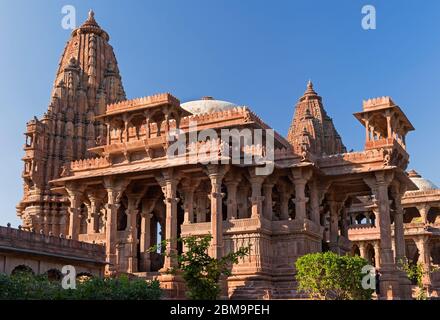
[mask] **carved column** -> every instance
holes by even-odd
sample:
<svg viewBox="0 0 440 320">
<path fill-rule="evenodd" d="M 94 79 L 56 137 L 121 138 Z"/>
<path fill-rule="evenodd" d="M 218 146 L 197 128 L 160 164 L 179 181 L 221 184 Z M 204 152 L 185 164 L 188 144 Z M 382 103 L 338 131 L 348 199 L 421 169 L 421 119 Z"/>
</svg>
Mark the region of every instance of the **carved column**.
<svg viewBox="0 0 440 320">
<path fill-rule="evenodd" d="M 120 199 L 125 188 L 129 181 L 117 180 L 110 178 L 104 178 L 104 186 L 107 192 L 107 204 L 105 205 L 106 213 L 106 224 L 105 228 L 106 238 L 106 253 L 108 265 L 106 266 L 107 270 L 107 273 L 114 273 L 117 269 L 117 255 L 116 251 L 117 239 L 117 212 L 120 204 L 119 203 Z"/>
<path fill-rule="evenodd" d="M 69 196 L 70 206 L 68 209 L 69 215 L 69 225 L 68 234 L 70 238 L 74 240 L 78 240 L 79 231 L 80 225 L 80 209 L 82 197 L 82 191 L 75 186 L 65 186 Z"/>
<path fill-rule="evenodd" d="M 377 241 L 375 242 L 374 243 L 375 261 L 375 265 L 376 269 L 380 269 L 381 264 L 380 263 L 380 241 Z"/>
<path fill-rule="evenodd" d="M 153 217 L 152 213 L 156 204 L 157 199 L 146 199 L 142 201 L 141 222 L 141 227 L 140 246 L 140 250 L 142 267 L 143 271 L 151 271 L 151 262 L 149 249 L 152 245 L 151 236 L 151 220 Z"/>
<path fill-rule="evenodd" d="M 429 205 L 425 204 L 423 204 L 416 207 L 417 208 L 419 212 L 421 217 L 424 224 L 427 224 L 428 222 L 427 216 L 430 208 Z"/>
<path fill-rule="evenodd" d="M 424 275 L 422 281 L 424 286 L 426 287 L 430 287 L 431 285 L 430 269 L 431 269 L 430 253 L 429 242 L 429 237 L 427 236 L 419 236 L 415 241 L 417 248 L 419 252 L 419 256 L 418 263 L 422 263 L 424 270 Z"/>
<path fill-rule="evenodd" d="M 403 218 L 403 214 L 404 212 L 401 203 L 401 199 L 403 194 L 405 190 L 400 190 L 401 188 L 399 185 L 395 184 L 392 187 L 392 194 L 394 201 L 395 208 L 394 217 L 394 231 L 395 253 L 395 261 L 397 262 L 402 261 L 406 258 L 405 249 L 404 227 Z"/>
<path fill-rule="evenodd" d="M 234 180 L 230 181 L 226 181 L 227 195 L 228 193 L 227 204 L 227 220 L 234 219 L 238 219 L 237 191 L 239 183 L 238 181 L 232 181 Z"/>
<path fill-rule="evenodd" d="M 366 248 L 367 244 L 364 242 L 360 242 L 359 244 L 360 256 L 365 259 L 367 259 Z"/>
<path fill-rule="evenodd" d="M 257 176 L 255 175 L 251 177 L 250 182 L 251 182 L 252 194 L 250 200 L 252 205 L 251 216 L 253 218 L 261 217 L 263 210 L 263 202 L 264 198 L 261 194 L 262 184 L 265 178 L 264 176 Z"/>
<path fill-rule="evenodd" d="M 317 224 L 320 224 L 320 218 L 319 203 L 320 205 L 319 196 L 319 192 L 317 182 L 316 180 L 311 183 L 310 194 L 310 202 L 311 216 L 311 220 Z"/>
<path fill-rule="evenodd" d="M 306 207 L 307 199 L 305 196 L 305 188 L 307 181 L 307 180 L 299 178 L 295 178 L 294 180 L 295 190 L 295 220 L 304 220 L 306 217 Z"/>
<path fill-rule="evenodd" d="M 206 222 L 206 218 L 207 196 L 205 192 L 206 191 L 201 190 L 197 192 L 196 191 L 195 197 L 196 195 L 196 215 L 197 223 L 199 223 Z"/>
<path fill-rule="evenodd" d="M 198 180 L 192 179 L 194 180 L 186 180 L 184 184 L 183 185 L 182 191 L 184 196 L 184 224 L 194 223 L 194 193 L 198 186 L 200 182 L 199 178 Z"/>
<path fill-rule="evenodd" d="M 263 213 L 265 218 L 271 221 L 273 217 L 273 204 L 272 195 L 274 183 L 264 183 L 263 186 L 264 207 Z"/>
<path fill-rule="evenodd" d="M 156 179 L 160 185 L 165 198 L 164 201 L 166 209 L 165 230 L 165 238 L 168 242 L 166 248 L 166 255 L 164 261 L 164 265 L 160 272 L 165 272 L 171 268 L 175 268 L 178 264 L 177 257 L 177 204 L 179 200 L 176 196 L 176 190 L 178 182 L 178 177 L 174 173 L 172 169 L 163 170 L 161 176 L 156 177 Z"/>
<path fill-rule="evenodd" d="M 126 214 L 127 212 L 127 230 L 129 233 L 129 239 L 128 243 L 129 247 L 128 266 L 128 272 L 132 273 L 138 271 L 137 245 L 139 242 L 138 236 L 137 219 L 137 215 L 139 212 L 138 208 L 140 200 L 144 193 L 139 194 L 135 194 L 129 193 L 131 194 L 127 194 L 128 202 L 127 209 Z"/>
<path fill-rule="evenodd" d="M 218 259 L 223 256 L 223 230 L 222 207 L 222 198 L 221 187 L 223 178 L 227 171 L 229 167 L 225 166 L 207 165 L 207 172 L 211 182 L 211 192 L 210 196 L 211 204 L 211 234 L 213 238 L 211 243 L 211 247 L 210 252 L 211 256 Z"/>
<path fill-rule="evenodd" d="M 288 191 L 281 191 L 281 194 L 279 195 L 280 199 L 280 220 L 288 220 L 289 218 L 288 206 L 290 197 L 291 195 L 288 193 L 284 193 Z"/>
<path fill-rule="evenodd" d="M 336 253 L 339 253 L 339 246 L 338 242 L 339 236 L 339 213 L 341 210 L 343 203 L 342 201 L 329 200 L 328 202 L 330 210 L 330 220 L 329 227 L 330 239 L 329 244 L 330 250 Z"/>
<path fill-rule="evenodd" d="M 94 192 L 90 192 L 92 193 L 88 193 L 88 198 L 90 202 L 90 205 L 88 205 L 88 216 L 87 223 L 88 221 L 87 233 L 90 234 L 95 233 L 99 233 L 99 221 L 100 209 L 102 202 L 102 198 L 98 197 L 96 193 Z"/>
<path fill-rule="evenodd" d="M 372 208 L 376 215 L 376 220 L 380 233 L 380 254 L 381 276 L 380 287 L 381 295 L 380 299 L 395 299 L 404 298 L 406 295 L 401 284 L 401 279 L 396 266 L 394 259 L 392 247 L 392 238 L 390 218 L 390 200 L 388 194 L 389 186 L 394 178 L 394 173 L 389 171 L 379 171 L 374 173 L 374 177 L 364 178 L 364 180 L 371 189 L 374 196 Z"/>
</svg>

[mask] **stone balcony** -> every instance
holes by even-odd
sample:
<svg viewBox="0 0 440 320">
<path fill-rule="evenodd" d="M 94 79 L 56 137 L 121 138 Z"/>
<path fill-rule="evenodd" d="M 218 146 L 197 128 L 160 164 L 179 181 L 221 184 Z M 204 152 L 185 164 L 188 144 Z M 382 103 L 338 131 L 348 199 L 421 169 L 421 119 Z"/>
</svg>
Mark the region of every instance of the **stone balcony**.
<svg viewBox="0 0 440 320">
<path fill-rule="evenodd" d="M 294 220 L 270 221 L 264 218 L 245 218 L 241 219 L 232 219 L 228 221 L 223 221 L 223 226 L 224 234 L 249 233 L 260 231 L 271 234 L 281 235 L 285 234 L 300 233 L 306 232 L 314 235 L 318 235 L 322 234 L 322 227 L 307 219 L 300 221 Z M 198 236 L 210 234 L 211 222 L 205 222 L 203 223 L 198 223 L 182 224 L 182 236 L 196 235 Z"/>
</svg>

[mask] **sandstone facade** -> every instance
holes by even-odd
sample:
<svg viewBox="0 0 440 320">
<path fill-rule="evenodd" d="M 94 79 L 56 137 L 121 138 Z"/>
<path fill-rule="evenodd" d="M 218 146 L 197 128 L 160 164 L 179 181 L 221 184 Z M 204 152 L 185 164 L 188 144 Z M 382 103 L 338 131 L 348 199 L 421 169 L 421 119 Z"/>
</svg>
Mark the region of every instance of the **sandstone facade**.
<svg viewBox="0 0 440 320">
<path fill-rule="evenodd" d="M 166 275 L 165 270 L 178 264 L 176 258 L 148 252 L 148 248 L 164 239 L 172 240 L 167 253 L 181 252 L 184 248 L 175 240 L 180 236 L 209 234 L 213 236 L 210 254 L 216 258 L 243 245 L 252 244 L 251 255 L 233 268 L 233 275 L 227 279 L 229 297 L 235 298 L 290 298 L 297 297 L 294 262 L 300 255 L 329 250 L 342 254 L 354 252 L 353 245 L 370 239 L 371 230 L 350 226 L 353 208 L 368 208 L 375 213 L 374 242 L 377 254 L 376 265 L 381 273 L 381 298 L 405 299 L 410 297 L 410 282 L 397 268 L 396 261 L 406 255 L 405 201 L 417 187 L 406 172 L 409 160 L 405 138 L 408 132 L 414 129 L 400 107 L 388 96 L 364 101 L 362 111 L 354 115 L 365 128 L 365 149 L 356 153 L 347 151 L 311 82 L 297 104 L 287 139 L 274 132 L 249 108 L 206 97 L 198 101 L 183 104 L 169 93 L 129 100 L 125 98 L 113 51 L 109 45 L 107 33 L 100 28 L 91 13 L 88 20 L 74 32 L 63 53 L 51 104 L 47 113 L 41 120 L 35 119 L 28 124 L 24 174 L 25 190 L 23 199 L 17 208 L 26 229 L 45 233 L 66 233 L 70 239 L 106 245 L 107 273 L 128 272 L 147 278 L 158 277 L 171 295 L 182 295 L 182 280 L 177 276 Z M 234 147 L 234 135 L 225 139 L 221 136 L 222 129 L 238 129 L 234 133 L 263 132 L 262 140 Z M 208 129 L 220 138 L 191 140 L 191 136 L 202 137 Z M 259 174 L 259 168 L 273 164 L 274 170 L 264 175 Z M 242 162 L 233 162 L 234 152 Z M 273 148 L 266 143 L 273 138 Z M 170 150 L 180 151 L 176 157 Z"/>
</svg>

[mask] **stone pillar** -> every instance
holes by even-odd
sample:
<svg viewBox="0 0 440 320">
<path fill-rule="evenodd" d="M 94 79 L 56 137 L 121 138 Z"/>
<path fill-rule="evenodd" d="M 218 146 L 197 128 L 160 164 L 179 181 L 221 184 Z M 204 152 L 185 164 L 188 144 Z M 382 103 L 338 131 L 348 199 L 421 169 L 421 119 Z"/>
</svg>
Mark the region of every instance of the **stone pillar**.
<svg viewBox="0 0 440 320">
<path fill-rule="evenodd" d="M 375 241 L 377 242 L 374 242 L 375 261 L 375 267 L 376 269 L 380 269 L 381 264 L 380 263 L 380 241 Z"/>
<path fill-rule="evenodd" d="M 329 227 L 330 239 L 329 244 L 330 250 L 336 253 L 339 253 L 339 246 L 338 242 L 339 236 L 339 213 L 342 207 L 343 203 L 344 202 L 332 200 L 328 201 L 330 212 L 330 220 Z"/>
<path fill-rule="evenodd" d="M 141 231 L 140 248 L 140 252 L 142 256 L 141 259 L 143 266 L 143 270 L 147 272 L 151 271 L 151 262 L 149 249 L 152 245 L 151 240 L 151 219 L 153 216 L 153 214 L 145 212 L 141 212 Z"/>
<path fill-rule="evenodd" d="M 348 223 L 347 211 L 348 209 L 344 206 L 343 205 L 341 212 L 341 235 L 347 238 L 348 240 Z"/>
<path fill-rule="evenodd" d="M 390 200 L 388 194 L 389 186 L 394 177 L 394 173 L 387 171 L 379 171 L 374 173 L 374 177 L 364 178 L 364 180 L 370 187 L 374 196 L 372 208 L 376 215 L 376 223 L 380 233 L 380 263 L 381 267 L 380 286 L 380 299 L 397 299 L 406 298 L 402 296 L 402 289 L 400 285 L 401 280 L 394 258 L 392 247 L 392 237 L 390 217 Z"/>
<path fill-rule="evenodd" d="M 431 286 L 431 279 L 430 275 L 431 263 L 430 258 L 429 237 L 427 236 L 421 236 L 416 239 L 415 240 L 416 245 L 419 252 L 419 256 L 418 263 L 422 263 L 424 270 L 424 275 L 422 281 L 424 286 L 428 288 Z"/>
<path fill-rule="evenodd" d="M 310 199 L 311 219 L 312 221 L 319 225 L 320 223 L 319 198 L 319 193 L 318 186 L 316 181 L 313 181 L 313 183 L 311 183 L 310 194 Z"/>
<path fill-rule="evenodd" d="M 359 244 L 360 256 L 365 259 L 367 259 L 367 255 L 366 250 L 367 243 L 363 242 L 360 242 Z"/>
<path fill-rule="evenodd" d="M 221 187 L 223 178 L 228 168 L 224 166 L 208 165 L 207 168 L 207 172 L 210 179 L 211 185 L 211 192 L 210 196 L 211 204 L 211 230 L 212 240 L 211 244 L 210 253 L 212 257 L 218 259 L 223 256 L 223 229 L 222 206 L 222 200 L 223 196 L 221 192 Z"/>
<path fill-rule="evenodd" d="M 184 219 L 183 223 L 185 224 L 194 223 L 194 193 L 198 186 L 200 182 L 200 180 L 189 180 L 187 179 L 183 185 L 182 191 L 184 196 Z"/>
<path fill-rule="evenodd" d="M 164 201 L 166 209 L 165 230 L 165 238 L 168 242 L 166 248 L 166 255 L 164 261 L 164 265 L 160 272 L 165 272 L 172 268 L 176 268 L 178 264 L 177 257 L 177 204 L 179 200 L 176 196 L 176 189 L 178 181 L 175 177 L 169 174 L 166 174 L 164 179 L 160 182 L 165 197 Z"/>
<path fill-rule="evenodd" d="M 128 199 L 127 212 L 126 210 L 127 218 L 127 225 L 126 229 L 129 233 L 129 239 L 128 243 L 129 247 L 128 266 L 127 272 L 131 273 L 138 271 L 137 244 L 139 243 L 138 235 L 137 220 L 137 215 L 139 212 L 138 208 L 141 198 L 143 194 L 127 194 Z"/>
<path fill-rule="evenodd" d="M 69 223 L 68 236 L 74 240 L 78 240 L 79 231 L 80 225 L 80 209 L 82 197 L 82 191 L 72 186 L 65 186 L 69 196 L 70 206 L 68 209 L 69 215 Z"/>
<path fill-rule="evenodd" d="M 263 213 L 265 218 L 271 221 L 273 217 L 273 205 L 272 196 L 273 188 L 274 184 L 270 183 L 264 183 L 263 186 L 264 207 Z"/>
<path fill-rule="evenodd" d="M 280 220 L 288 220 L 289 218 L 288 206 L 290 197 L 291 195 L 282 191 L 281 192 L 280 196 L 279 194 L 280 200 Z"/>
<path fill-rule="evenodd" d="M 98 198 L 94 195 L 89 195 L 90 204 L 89 209 L 90 207 L 88 214 L 89 214 L 88 225 L 88 233 L 99 233 L 99 219 L 100 209 L 102 202 L 102 200 Z"/>
<path fill-rule="evenodd" d="M 117 240 L 117 213 L 119 206 L 119 202 L 123 192 L 129 181 L 123 180 L 117 180 L 110 178 L 104 178 L 104 186 L 107 192 L 107 204 L 105 205 L 106 213 L 106 223 L 105 227 L 106 241 L 106 253 L 108 265 L 106 267 L 106 272 L 109 274 L 113 273 L 118 270 L 117 261 L 117 254 L 116 250 Z"/>
<path fill-rule="evenodd" d="M 427 216 L 430 208 L 429 205 L 425 204 L 415 207 L 417 208 L 419 212 L 421 217 L 424 224 L 427 224 L 428 222 Z"/>
<path fill-rule="evenodd" d="M 226 181 L 227 195 L 228 193 L 227 204 L 227 220 L 233 219 L 237 219 L 238 217 L 237 192 L 239 182 L 237 181 Z"/>
<path fill-rule="evenodd" d="M 251 218 L 258 218 L 262 216 L 263 210 L 263 202 L 264 198 L 261 194 L 262 184 L 265 178 L 264 176 L 255 176 L 255 175 L 250 179 L 252 190 L 252 194 L 250 199 L 252 206 L 251 214 Z"/>
<path fill-rule="evenodd" d="M 117 270 L 116 261 L 116 257 L 117 227 L 117 211 L 119 207 L 119 204 L 116 204 L 114 192 L 109 190 L 108 193 L 109 198 L 108 202 L 105 206 L 106 212 L 106 223 L 105 227 L 106 239 L 106 251 L 107 261 L 109 264 L 107 270 L 109 274 Z"/>
<path fill-rule="evenodd" d="M 306 207 L 307 199 L 305 196 L 305 188 L 307 181 L 307 180 L 300 178 L 296 178 L 295 180 L 294 178 L 295 192 L 295 201 L 294 199 L 295 205 L 295 220 L 302 220 L 306 219 Z"/>
<path fill-rule="evenodd" d="M 240 200 L 240 204 L 238 208 L 238 218 L 247 218 L 248 216 L 248 195 L 247 197 L 248 192 L 248 188 L 246 185 L 242 184 L 241 184 L 238 189 L 238 195 Z"/>
<path fill-rule="evenodd" d="M 200 191 L 195 194 L 196 196 L 196 211 L 197 223 L 207 222 L 206 221 L 206 209 L 207 203 L 206 205 L 207 197 L 207 196 L 205 192 L 204 191 Z"/>
<path fill-rule="evenodd" d="M 194 190 L 189 190 L 185 192 L 184 211 L 184 224 L 189 224 L 194 222 Z"/>
<path fill-rule="evenodd" d="M 151 271 L 151 262 L 149 249 L 153 244 L 151 240 L 151 220 L 153 217 L 152 213 L 156 204 L 157 199 L 144 199 L 142 203 L 141 218 L 141 225 L 140 246 L 141 262 L 143 267 L 142 268 L 145 272 Z"/>
</svg>

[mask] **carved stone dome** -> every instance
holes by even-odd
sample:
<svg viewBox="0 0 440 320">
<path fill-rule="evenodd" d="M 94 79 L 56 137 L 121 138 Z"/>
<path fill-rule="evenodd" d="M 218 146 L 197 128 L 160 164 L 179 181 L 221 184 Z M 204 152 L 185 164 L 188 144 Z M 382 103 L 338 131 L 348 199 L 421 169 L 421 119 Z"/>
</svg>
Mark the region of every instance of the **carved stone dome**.
<svg viewBox="0 0 440 320">
<path fill-rule="evenodd" d="M 216 112 L 229 110 L 238 106 L 230 102 L 219 100 L 213 98 L 208 96 L 203 98 L 199 100 L 191 101 L 181 104 L 181 107 L 185 110 L 193 114 L 197 114 L 212 113 Z"/>
<path fill-rule="evenodd" d="M 418 188 L 418 189 L 422 191 L 439 189 L 434 183 L 429 180 L 424 178 L 414 170 L 412 170 L 408 172 L 408 176 L 414 183 Z"/>
</svg>

